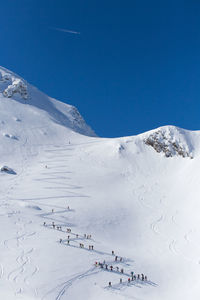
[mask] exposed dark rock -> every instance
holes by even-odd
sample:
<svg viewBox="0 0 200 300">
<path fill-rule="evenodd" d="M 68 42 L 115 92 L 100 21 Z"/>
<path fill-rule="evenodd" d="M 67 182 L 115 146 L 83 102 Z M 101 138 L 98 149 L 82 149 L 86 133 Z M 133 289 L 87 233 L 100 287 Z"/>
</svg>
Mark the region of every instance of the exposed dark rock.
<svg viewBox="0 0 200 300">
<path fill-rule="evenodd" d="M 178 141 L 171 138 L 165 135 L 165 133 L 160 130 L 158 130 L 149 136 L 148 138 L 144 139 L 144 143 L 152 147 L 159 153 L 163 152 L 164 153 L 166 157 L 172 157 L 176 155 L 178 155 L 184 157 L 184 158 L 187 157 L 193 158 L 184 146 L 180 145 Z"/>
</svg>

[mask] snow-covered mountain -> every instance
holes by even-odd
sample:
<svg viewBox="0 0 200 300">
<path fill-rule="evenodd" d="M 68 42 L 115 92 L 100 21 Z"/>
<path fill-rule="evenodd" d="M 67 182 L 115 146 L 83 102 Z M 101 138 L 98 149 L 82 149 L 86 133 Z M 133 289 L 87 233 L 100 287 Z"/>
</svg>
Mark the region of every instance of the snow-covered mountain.
<svg viewBox="0 0 200 300">
<path fill-rule="evenodd" d="M 20 77 L 5 69 L 0 68 L 0 210 L 1 239 L 0 248 L 0 299 L 11 300 L 18 299 L 29 300 L 33 299 L 50 300 L 57 299 L 78 300 L 131 299 L 166 300 L 199 299 L 200 291 L 199 281 L 200 271 L 200 237 L 199 198 L 200 132 L 187 131 L 173 126 L 165 126 L 136 136 L 110 139 L 98 138 L 73 106 L 62 103 L 43 94 Z M 140 274 L 140 279 L 131 278 L 131 271 L 136 275 Z M 147 275 L 147 280 L 141 280 L 141 274 Z M 96 266 L 95 262 L 105 263 Z"/>
<path fill-rule="evenodd" d="M 30 121 L 29 119 L 29 125 L 41 124 L 40 123 L 36 116 L 39 116 L 45 118 L 43 114 L 48 114 L 48 118 L 53 120 L 54 122 L 64 126 L 82 134 L 90 136 L 96 136 L 89 126 L 87 126 L 84 120 L 78 111 L 74 106 L 63 103 L 49 97 L 28 83 L 23 79 L 17 75 L 12 72 L 0 67 L 0 91 L 2 100 L 1 101 L 1 110 L 13 113 L 13 110 L 17 109 L 16 114 L 21 113 L 20 110 L 24 111 L 25 106 L 26 115 L 31 114 L 32 116 Z M 14 101 L 8 101 L 8 99 L 12 100 Z"/>
</svg>

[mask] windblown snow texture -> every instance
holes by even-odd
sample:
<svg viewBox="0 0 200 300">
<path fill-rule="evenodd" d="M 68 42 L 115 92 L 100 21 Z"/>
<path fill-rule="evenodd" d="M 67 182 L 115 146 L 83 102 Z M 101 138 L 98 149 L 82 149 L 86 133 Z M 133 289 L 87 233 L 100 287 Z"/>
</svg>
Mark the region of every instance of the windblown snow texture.
<svg viewBox="0 0 200 300">
<path fill-rule="evenodd" d="M 1 227 L 0 236 L 0 293 L 1 299 L 12 300 L 16 299 L 29 300 L 37 299 L 48 300 L 84 300 L 120 299 L 165 300 L 199 299 L 200 291 L 199 279 L 200 275 L 199 193 L 200 133 L 185 130 L 171 126 L 165 126 L 136 136 L 111 139 L 98 138 L 86 124 L 76 108 L 48 97 L 29 84 L 25 80 L 1 67 L 0 88 L 0 223 Z M 132 271 L 135 276 L 140 275 L 140 279 L 129 280 Z M 141 280 L 141 273 L 148 276 L 146 281 Z"/>
</svg>

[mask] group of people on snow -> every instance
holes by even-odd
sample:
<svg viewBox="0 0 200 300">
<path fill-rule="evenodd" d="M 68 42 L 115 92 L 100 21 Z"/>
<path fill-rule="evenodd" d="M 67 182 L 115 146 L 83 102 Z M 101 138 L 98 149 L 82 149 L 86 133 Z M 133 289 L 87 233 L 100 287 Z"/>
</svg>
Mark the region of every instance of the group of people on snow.
<svg viewBox="0 0 200 300">
<path fill-rule="evenodd" d="M 130 279 L 130 277 L 127 279 L 128 283 L 131 283 L 131 281 L 141 280 L 142 281 L 147 281 L 147 276 L 146 276 L 143 274 L 141 274 L 141 277 L 139 273 L 136 277 L 136 275 L 132 275 Z M 112 285 L 111 280 L 108 285 L 111 287 Z M 120 278 L 120 284 L 122 284 L 122 278 Z M 133 273 L 132 271 L 131 273 Z"/>
<path fill-rule="evenodd" d="M 142 273 L 143 274 L 138 274 L 136 275 L 133 271 L 130 273 L 130 277 L 128 277 L 128 283 L 131 283 L 129 282 L 139 280 L 143 281 L 147 281 L 147 276 Z M 98 267 L 98 265 L 101 269 L 110 270 L 112 273 L 114 270 L 114 268 L 111 264 L 109 267 L 109 265 L 105 263 L 105 260 L 103 263 L 99 262 L 95 262 L 95 266 Z M 116 272 L 118 272 L 122 274 L 124 274 L 124 270 L 122 267 L 121 270 L 118 266 L 114 267 L 116 268 Z M 122 279 L 120 277 L 120 283 L 122 283 Z M 111 286 L 111 282 L 109 282 L 109 286 Z"/>
<path fill-rule="evenodd" d="M 134 274 L 134 272 L 130 272 L 130 277 L 128 277 L 128 283 L 131 283 L 129 282 L 139 280 L 142 281 L 147 281 L 147 276 L 142 273 L 143 274 Z M 102 269 L 106 270 L 110 270 L 112 272 L 114 271 L 114 267 L 111 265 L 106 264 L 105 260 L 104 259 L 103 263 L 99 262 L 95 262 L 95 266 L 98 267 L 98 266 Z M 123 258 L 116 255 L 115 254 L 114 250 L 113 249 L 111 253 L 114 257 L 115 255 L 114 261 L 117 262 L 122 262 L 123 260 Z M 124 269 L 117 266 L 115 268 L 116 271 L 115 272 L 119 273 L 124 274 Z M 62 227 L 60 226 L 55 226 L 55 224 L 53 221 L 51 225 L 52 225 L 53 229 L 57 228 L 55 229 L 62 231 Z M 91 239 L 91 235 L 84 234 L 84 238 L 87 239 Z M 68 235 L 67 238 L 67 243 L 69 246 L 70 242 L 70 235 Z M 89 250 L 94 250 L 94 246 L 92 245 L 90 245 L 88 246 Z M 71 228 L 67 228 L 66 231 L 67 233 L 71 233 Z M 84 248 L 84 244 L 82 243 L 79 244 L 80 248 Z M 63 241 L 63 239 L 61 237 L 59 241 L 61 244 Z M 79 238 L 79 234 L 77 234 L 75 235 L 77 239 Z M 47 226 L 46 222 L 45 221 L 42 225 Z M 108 285 L 109 285 L 111 288 L 112 284 L 110 281 Z M 120 278 L 120 285 L 122 282 L 122 278 Z M 52 208 L 52 212 L 53 214 L 53 210 Z M 129 275 L 127 274 L 126 274 L 124 275 Z"/>
</svg>

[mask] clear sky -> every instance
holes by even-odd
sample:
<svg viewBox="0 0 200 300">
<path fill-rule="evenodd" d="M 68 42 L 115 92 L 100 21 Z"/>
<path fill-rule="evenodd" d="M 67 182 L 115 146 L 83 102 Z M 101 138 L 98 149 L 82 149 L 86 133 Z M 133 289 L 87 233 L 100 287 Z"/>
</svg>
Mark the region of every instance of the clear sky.
<svg viewBox="0 0 200 300">
<path fill-rule="evenodd" d="M 157 0 L 23 0 L 7 0 L 1 1 L 0 32 L 0 65 L 14 71 L 52 97 L 76 106 L 89 124 L 99 136 L 113 137 L 137 134 L 164 125 L 174 125 L 188 129 L 200 129 L 200 0 L 169 0 L 165 1 Z"/>
</svg>

